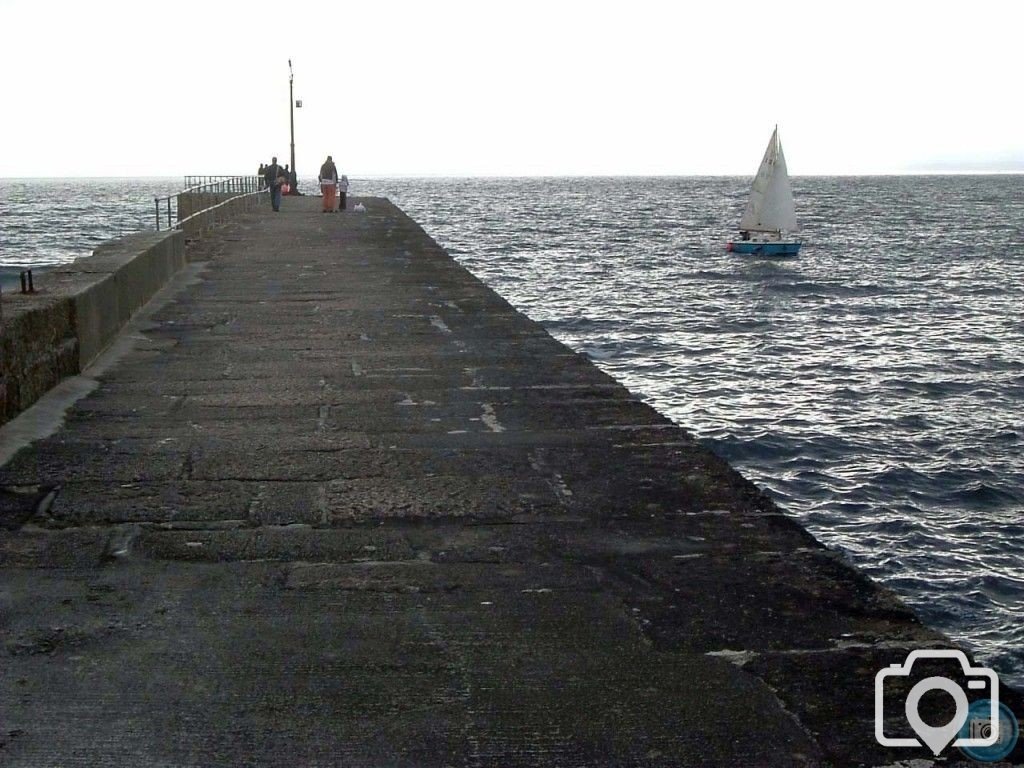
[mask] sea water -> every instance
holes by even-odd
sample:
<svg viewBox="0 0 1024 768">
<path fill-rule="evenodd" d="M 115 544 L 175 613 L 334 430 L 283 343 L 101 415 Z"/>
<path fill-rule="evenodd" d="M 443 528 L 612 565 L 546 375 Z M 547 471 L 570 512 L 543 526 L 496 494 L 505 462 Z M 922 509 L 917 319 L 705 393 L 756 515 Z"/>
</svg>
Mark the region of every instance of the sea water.
<svg viewBox="0 0 1024 768">
<path fill-rule="evenodd" d="M 1024 258 L 1024 176 L 793 178 L 804 245 L 798 258 L 772 260 L 739 256 L 723 250 L 746 204 L 749 178 L 353 179 L 352 195 L 386 195 L 424 226 L 451 254 L 524 312 L 694 434 L 766 491 L 827 545 L 897 592 L 930 624 L 966 644 L 1009 683 L 1024 683 Z M 179 180 L 0 181 L 0 272 L 32 264 L 54 264 L 86 254 L 101 240 L 141 226 L 152 227 L 153 196 L 173 191 Z"/>
</svg>

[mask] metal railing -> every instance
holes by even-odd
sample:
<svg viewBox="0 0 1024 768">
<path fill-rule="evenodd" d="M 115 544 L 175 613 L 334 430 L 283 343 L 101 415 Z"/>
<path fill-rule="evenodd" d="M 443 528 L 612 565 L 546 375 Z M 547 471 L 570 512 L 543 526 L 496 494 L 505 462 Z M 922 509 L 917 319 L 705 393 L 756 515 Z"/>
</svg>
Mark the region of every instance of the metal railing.
<svg viewBox="0 0 1024 768">
<path fill-rule="evenodd" d="M 179 228 L 191 219 L 220 207 L 239 197 L 251 195 L 259 195 L 267 192 L 264 181 L 260 176 L 185 176 L 186 188 L 175 194 L 154 198 L 157 231 Z M 190 207 L 185 215 L 180 215 L 179 206 L 182 195 L 190 195 L 192 201 L 204 201 L 208 203 L 197 208 Z"/>
<path fill-rule="evenodd" d="M 186 188 L 190 188 L 207 184 L 219 182 L 227 180 L 242 178 L 250 178 L 245 176 L 229 175 L 189 175 L 184 177 L 184 183 Z"/>
</svg>

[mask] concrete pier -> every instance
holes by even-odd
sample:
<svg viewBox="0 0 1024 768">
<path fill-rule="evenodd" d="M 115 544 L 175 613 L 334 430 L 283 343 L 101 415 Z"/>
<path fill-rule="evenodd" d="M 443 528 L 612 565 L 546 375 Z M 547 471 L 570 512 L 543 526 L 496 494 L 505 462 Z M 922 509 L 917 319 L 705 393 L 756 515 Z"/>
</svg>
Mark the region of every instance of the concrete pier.
<svg viewBox="0 0 1024 768">
<path fill-rule="evenodd" d="M 476 280 L 389 201 L 366 198 L 367 213 L 320 214 L 317 198 L 291 198 L 278 215 L 264 208 L 244 215 L 191 251 L 195 274 L 100 371 L 86 370 L 60 429 L 18 452 L 0 471 L 0 593 L 3 627 L 0 684 L 0 763 L 6 766 L 486 766 L 879 765 L 932 756 L 926 749 L 883 749 L 873 739 L 873 675 L 914 648 L 948 646 L 890 595 L 842 563 L 720 459 Z"/>
</svg>

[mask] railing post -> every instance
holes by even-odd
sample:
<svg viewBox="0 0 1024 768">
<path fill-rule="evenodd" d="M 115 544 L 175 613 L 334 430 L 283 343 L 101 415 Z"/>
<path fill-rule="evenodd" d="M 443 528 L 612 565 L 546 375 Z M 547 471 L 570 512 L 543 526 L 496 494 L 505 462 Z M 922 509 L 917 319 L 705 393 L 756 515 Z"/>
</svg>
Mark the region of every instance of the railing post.
<svg viewBox="0 0 1024 768">
<path fill-rule="evenodd" d="M 160 232 L 160 215 L 159 198 L 154 198 L 155 207 L 156 211 L 156 230 Z"/>
</svg>

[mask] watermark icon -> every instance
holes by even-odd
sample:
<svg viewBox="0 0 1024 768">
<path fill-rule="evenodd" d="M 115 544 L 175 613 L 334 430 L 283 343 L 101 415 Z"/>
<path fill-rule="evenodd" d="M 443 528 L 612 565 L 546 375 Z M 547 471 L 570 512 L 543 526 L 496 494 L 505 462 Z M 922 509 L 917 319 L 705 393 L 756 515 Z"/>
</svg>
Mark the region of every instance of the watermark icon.
<svg viewBox="0 0 1024 768">
<path fill-rule="evenodd" d="M 974 702 L 969 706 L 966 720 L 958 735 L 960 739 L 988 739 L 995 735 L 996 741 L 990 746 L 983 747 L 963 746 L 958 747 L 963 755 L 971 759 L 981 762 L 994 762 L 1004 759 L 1012 752 L 1019 738 L 1019 724 L 1013 713 L 1005 704 L 999 703 L 997 710 L 997 718 L 993 719 L 988 716 L 992 713 L 991 701 L 987 699 L 981 699 Z"/>
<path fill-rule="evenodd" d="M 972 666 L 963 651 L 950 649 L 913 650 L 902 664 L 893 664 L 877 673 L 875 679 L 875 737 L 879 744 L 889 747 L 915 747 L 926 746 L 936 755 L 951 744 L 968 754 L 967 750 L 985 750 L 1004 743 L 1002 739 L 1003 723 L 1001 714 L 1004 710 L 1012 718 L 1012 713 L 998 702 L 999 686 L 997 674 L 989 668 Z M 924 659 L 951 659 L 959 662 L 964 680 L 964 685 L 944 676 L 926 677 L 912 686 L 904 702 L 906 721 L 918 738 L 885 734 L 885 693 L 886 681 L 898 678 L 910 678 L 915 663 Z M 935 726 L 926 723 L 919 713 L 921 699 L 928 693 L 935 690 L 945 691 L 952 699 L 956 709 L 952 717 L 946 724 Z M 965 687 L 981 698 L 970 704 Z M 971 722 L 986 720 L 984 725 L 972 727 Z M 1011 743 L 1005 754 L 1014 748 Z"/>
</svg>

